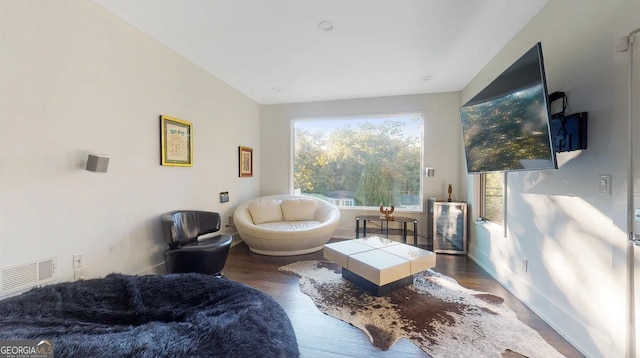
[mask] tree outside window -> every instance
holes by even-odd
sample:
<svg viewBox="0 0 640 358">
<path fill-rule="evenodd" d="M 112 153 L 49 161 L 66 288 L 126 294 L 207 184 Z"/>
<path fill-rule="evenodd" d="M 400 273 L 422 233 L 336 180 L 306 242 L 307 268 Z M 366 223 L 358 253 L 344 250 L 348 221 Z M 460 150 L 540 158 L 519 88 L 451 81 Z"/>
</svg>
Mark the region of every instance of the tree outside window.
<svg viewBox="0 0 640 358">
<path fill-rule="evenodd" d="M 504 182 L 505 173 L 500 172 L 488 173 L 482 174 L 483 176 L 482 186 L 484 211 L 483 218 L 488 221 L 501 225 L 503 225 L 503 216 L 504 208 L 503 210 Z"/>
<path fill-rule="evenodd" d="M 421 166 L 422 148 L 423 117 L 419 114 L 398 114 L 385 116 L 331 119 L 294 120 L 293 125 L 294 149 L 294 168 L 293 177 L 294 189 L 304 194 L 321 197 L 339 206 L 358 207 L 366 207 L 393 206 L 401 210 L 422 210 Z"/>
</svg>

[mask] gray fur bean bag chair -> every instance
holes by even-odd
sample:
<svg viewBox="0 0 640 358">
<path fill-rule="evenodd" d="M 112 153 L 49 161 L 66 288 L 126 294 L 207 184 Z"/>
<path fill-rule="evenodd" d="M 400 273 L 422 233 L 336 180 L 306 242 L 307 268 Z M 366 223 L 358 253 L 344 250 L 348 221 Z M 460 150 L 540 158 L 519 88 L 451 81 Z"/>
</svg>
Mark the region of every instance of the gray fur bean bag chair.
<svg viewBox="0 0 640 358">
<path fill-rule="evenodd" d="M 23 339 L 46 340 L 53 344 L 55 357 L 299 357 L 296 338 L 289 319 L 280 305 L 267 294 L 240 283 L 203 274 L 180 274 L 137 276 L 111 274 L 104 278 L 55 284 L 37 288 L 17 296 L 0 301 L 0 339 L 7 340 Z"/>
</svg>

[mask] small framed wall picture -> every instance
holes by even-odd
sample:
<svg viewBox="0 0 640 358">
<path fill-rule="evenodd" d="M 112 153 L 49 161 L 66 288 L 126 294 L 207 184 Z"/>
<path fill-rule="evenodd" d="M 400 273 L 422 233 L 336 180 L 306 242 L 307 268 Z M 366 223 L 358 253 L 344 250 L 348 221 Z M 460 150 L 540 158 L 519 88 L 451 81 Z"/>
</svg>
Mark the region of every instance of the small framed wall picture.
<svg viewBox="0 0 640 358">
<path fill-rule="evenodd" d="M 166 166 L 193 166 L 193 142 L 192 123 L 182 120 L 167 116 L 160 115 L 161 153 L 161 165 Z"/>
<path fill-rule="evenodd" d="M 248 147 L 240 146 L 239 149 L 239 177 L 253 177 L 253 149 Z"/>
</svg>

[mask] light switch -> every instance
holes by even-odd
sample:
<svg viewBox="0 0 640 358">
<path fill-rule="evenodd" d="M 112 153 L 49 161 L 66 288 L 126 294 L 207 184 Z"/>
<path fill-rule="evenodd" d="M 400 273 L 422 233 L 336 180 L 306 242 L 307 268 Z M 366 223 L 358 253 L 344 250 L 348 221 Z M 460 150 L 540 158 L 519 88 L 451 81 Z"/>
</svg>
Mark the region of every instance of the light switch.
<svg viewBox="0 0 640 358">
<path fill-rule="evenodd" d="M 600 193 L 609 194 L 611 194 L 611 184 L 612 176 L 610 175 L 600 175 L 599 190 Z"/>
</svg>

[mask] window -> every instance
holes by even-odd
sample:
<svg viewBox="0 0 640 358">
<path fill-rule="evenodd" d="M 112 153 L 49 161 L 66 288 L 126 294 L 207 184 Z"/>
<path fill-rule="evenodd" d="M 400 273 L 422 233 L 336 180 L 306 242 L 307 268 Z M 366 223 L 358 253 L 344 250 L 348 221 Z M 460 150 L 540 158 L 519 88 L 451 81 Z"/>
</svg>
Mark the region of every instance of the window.
<svg viewBox="0 0 640 358">
<path fill-rule="evenodd" d="M 481 216 L 483 220 L 492 222 L 500 225 L 504 225 L 504 193 L 505 173 L 483 173 L 480 178 L 481 206 L 482 209 Z"/>
<path fill-rule="evenodd" d="M 367 207 L 394 206 L 397 210 L 422 211 L 422 178 L 421 173 L 422 159 L 423 116 L 413 113 L 334 119 L 302 119 L 293 121 L 293 188 L 295 192 L 321 197 L 341 207 Z"/>
</svg>

